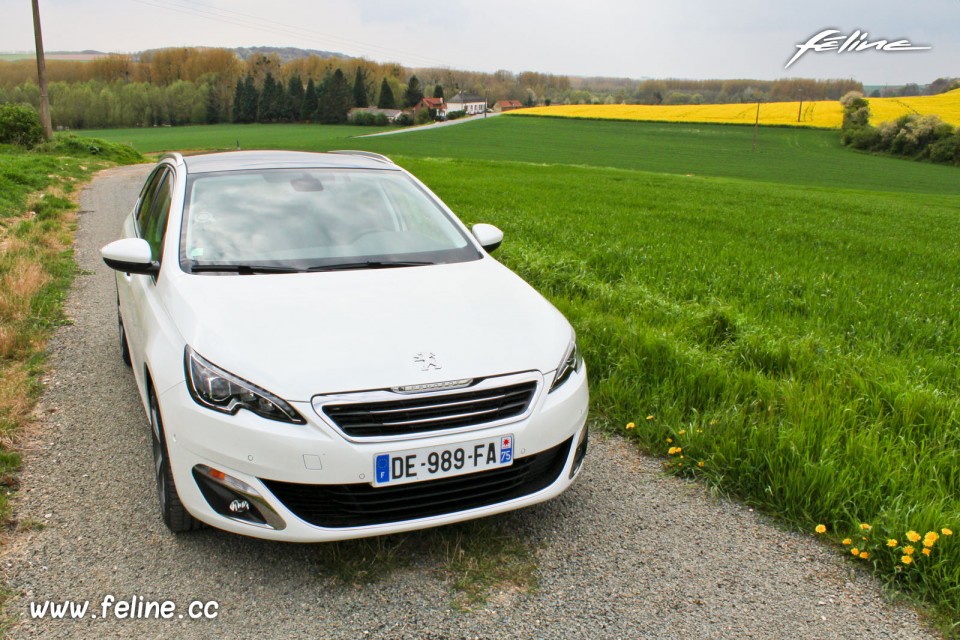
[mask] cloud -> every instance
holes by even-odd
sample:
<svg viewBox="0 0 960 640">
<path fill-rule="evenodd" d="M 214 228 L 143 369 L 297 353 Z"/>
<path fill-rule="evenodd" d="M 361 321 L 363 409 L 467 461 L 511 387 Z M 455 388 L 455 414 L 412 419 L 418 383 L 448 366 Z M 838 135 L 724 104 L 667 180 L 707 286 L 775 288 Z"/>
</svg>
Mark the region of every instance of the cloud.
<svg viewBox="0 0 960 640">
<path fill-rule="evenodd" d="M 751 77 L 765 79 L 788 76 L 853 77 L 868 83 L 927 82 L 940 75 L 956 75 L 960 66 L 960 51 L 950 30 L 960 18 L 960 1 L 928 0 L 922 10 L 907 10 L 900 3 L 881 6 L 875 2 L 811 0 L 800 3 L 771 3 L 766 0 L 676 0 L 672 3 L 617 0 L 565 3 L 543 0 L 447 0 L 441 3 L 418 0 L 390 3 L 361 0 L 272 0 L 269 5 L 248 0 L 51 0 L 42 2 L 46 50 L 94 49 L 131 52 L 148 48 L 191 45 L 228 46 L 275 45 L 322 49 L 414 66 L 442 66 L 489 71 L 501 69 L 598 76 L 712 78 Z M 934 47 L 928 54 L 807 54 L 786 72 L 782 67 L 796 50 L 794 46 L 827 27 L 868 30 L 872 38 L 904 38 Z M 22 2 L 5 6 L 0 42 L 12 50 L 33 50 L 30 6 Z"/>
</svg>

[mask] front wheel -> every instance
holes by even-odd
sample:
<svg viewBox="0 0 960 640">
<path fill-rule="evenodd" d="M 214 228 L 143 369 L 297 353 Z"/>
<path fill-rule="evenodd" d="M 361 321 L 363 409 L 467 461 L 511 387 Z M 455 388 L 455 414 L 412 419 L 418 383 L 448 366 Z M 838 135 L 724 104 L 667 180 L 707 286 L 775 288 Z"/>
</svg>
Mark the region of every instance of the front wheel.
<svg viewBox="0 0 960 640">
<path fill-rule="evenodd" d="M 154 389 L 151 386 L 149 398 L 152 445 L 155 475 L 162 518 L 167 527 L 173 532 L 178 533 L 199 529 L 203 526 L 201 522 L 197 520 L 186 510 L 179 497 L 172 474 L 159 406 Z"/>
</svg>

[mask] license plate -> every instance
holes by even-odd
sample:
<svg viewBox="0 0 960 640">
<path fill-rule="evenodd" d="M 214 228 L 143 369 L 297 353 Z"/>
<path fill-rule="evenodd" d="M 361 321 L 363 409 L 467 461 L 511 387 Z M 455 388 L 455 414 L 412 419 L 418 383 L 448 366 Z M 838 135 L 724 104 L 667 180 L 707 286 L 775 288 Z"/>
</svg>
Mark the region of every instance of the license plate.
<svg viewBox="0 0 960 640">
<path fill-rule="evenodd" d="M 405 450 L 374 455 L 374 486 L 397 485 L 460 475 L 513 465 L 513 435 L 506 435 L 493 438 L 480 439 L 456 444 Z"/>
</svg>

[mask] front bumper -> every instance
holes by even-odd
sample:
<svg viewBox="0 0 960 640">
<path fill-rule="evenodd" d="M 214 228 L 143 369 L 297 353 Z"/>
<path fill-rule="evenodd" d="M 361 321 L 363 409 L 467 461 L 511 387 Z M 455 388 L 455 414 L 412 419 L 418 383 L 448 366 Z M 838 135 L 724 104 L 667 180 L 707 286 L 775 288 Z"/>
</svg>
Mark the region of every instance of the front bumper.
<svg viewBox="0 0 960 640">
<path fill-rule="evenodd" d="M 172 470 L 180 499 L 193 516 L 215 527 L 248 536 L 296 542 L 319 542 L 374 536 L 427 528 L 500 513 L 545 501 L 562 493 L 576 478 L 585 444 L 588 397 L 585 367 L 552 393 L 547 393 L 548 379 L 543 379 L 531 409 L 522 420 L 456 433 L 431 434 L 387 442 L 348 440 L 307 402 L 290 403 L 308 422 L 303 426 L 266 420 L 242 409 L 235 416 L 218 413 L 195 404 L 182 382 L 166 391 L 159 398 Z M 422 447 L 449 446 L 478 438 L 497 437 L 510 434 L 514 437 L 515 463 L 510 467 L 392 487 L 373 488 L 373 461 L 376 453 Z M 198 473 L 198 467 L 215 471 L 214 483 L 238 490 L 260 515 L 254 522 L 229 512 L 230 492 L 211 485 L 209 473 Z M 393 507 L 404 500 L 405 508 Z"/>
</svg>

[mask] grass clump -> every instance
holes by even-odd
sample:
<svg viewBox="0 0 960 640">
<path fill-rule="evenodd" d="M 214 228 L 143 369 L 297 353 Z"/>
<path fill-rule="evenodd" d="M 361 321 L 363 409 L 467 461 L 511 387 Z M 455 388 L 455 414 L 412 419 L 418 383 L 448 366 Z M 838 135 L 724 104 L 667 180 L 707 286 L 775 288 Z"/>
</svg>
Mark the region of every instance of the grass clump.
<svg viewBox="0 0 960 640">
<path fill-rule="evenodd" d="M 537 567 L 533 542 L 510 527 L 508 516 L 489 518 L 404 534 L 330 543 L 319 546 L 316 560 L 320 573 L 343 585 L 371 584 L 386 579 L 398 571 L 411 566 L 428 566 L 449 584 L 454 606 L 464 611 L 482 605 L 494 596 L 516 592 L 525 592 L 538 588 Z"/>
</svg>

